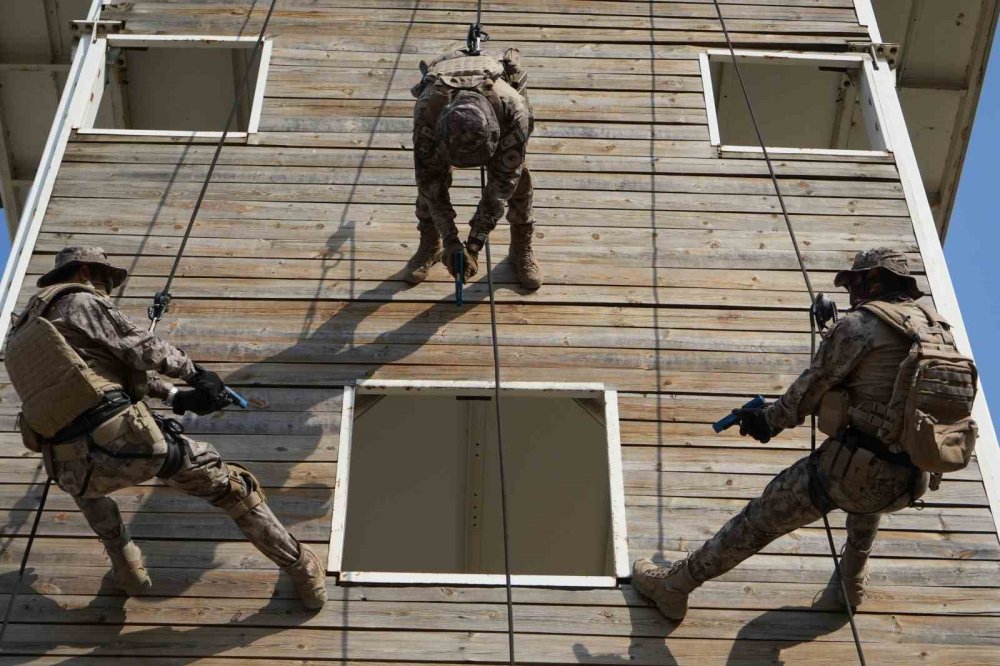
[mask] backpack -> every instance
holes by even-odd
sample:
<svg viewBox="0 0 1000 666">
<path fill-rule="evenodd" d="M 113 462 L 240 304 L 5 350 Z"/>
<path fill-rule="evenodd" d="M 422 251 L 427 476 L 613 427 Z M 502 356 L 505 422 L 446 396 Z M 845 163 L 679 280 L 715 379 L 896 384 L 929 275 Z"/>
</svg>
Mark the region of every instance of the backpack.
<svg viewBox="0 0 1000 666">
<path fill-rule="evenodd" d="M 910 352 L 901 364 L 888 405 L 877 405 L 878 437 L 894 451 L 907 453 L 914 465 L 924 471 L 939 474 L 966 468 L 972 455 L 978 435 L 978 428 L 971 415 L 977 391 L 977 369 L 974 362 L 957 350 L 948 323 L 932 310 L 918 303 L 871 301 L 860 306 L 912 341 Z"/>
</svg>

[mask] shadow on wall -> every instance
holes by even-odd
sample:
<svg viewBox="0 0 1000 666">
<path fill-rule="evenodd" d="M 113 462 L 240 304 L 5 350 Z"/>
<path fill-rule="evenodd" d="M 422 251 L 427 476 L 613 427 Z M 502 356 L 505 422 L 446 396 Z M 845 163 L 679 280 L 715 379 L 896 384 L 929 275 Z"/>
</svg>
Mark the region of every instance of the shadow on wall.
<svg viewBox="0 0 1000 666">
<path fill-rule="evenodd" d="M 314 328 L 322 288 L 329 272 L 347 261 L 350 274 L 355 274 L 355 238 L 338 232 L 330 237 L 322 262 L 323 273 L 296 344 L 231 374 L 228 379 L 233 385 L 260 384 L 258 377 L 279 365 L 308 363 L 330 367 L 336 375 L 325 385 L 331 392 L 311 391 L 314 402 L 300 404 L 301 418 L 339 387 L 370 375 L 376 367 L 399 361 L 421 347 L 436 333 L 429 322 L 445 325 L 459 314 L 450 297 L 431 304 L 433 312 L 419 315 L 367 343 L 356 345 L 354 331 L 366 318 L 377 315 L 382 306 L 371 306 L 376 301 L 388 302 L 410 287 L 397 275 L 358 295 L 352 290 L 347 299 L 360 302 L 358 308 L 348 305 Z M 149 654 L 152 646 L 160 646 L 164 653 L 197 651 L 197 656 L 172 658 L 172 663 L 189 663 L 204 657 L 227 652 L 261 636 L 298 625 L 310 616 L 304 612 L 287 610 L 289 592 L 288 580 L 283 580 L 267 604 L 252 615 L 228 622 L 226 627 L 243 626 L 256 628 L 221 633 L 218 626 L 125 628 L 124 597 L 105 585 L 85 608 L 64 608 L 54 599 L 37 594 L 24 596 L 38 611 L 26 609 L 19 599 L 18 621 L 78 624 L 61 632 L 30 634 L 39 627 L 28 627 L 20 634 L 13 625 L 4 647 L 5 654 L 21 649 L 34 655 L 51 650 L 57 645 L 96 647 L 78 660 L 83 663 L 96 656 L 127 655 L 132 651 Z M 169 548 L 145 547 L 144 556 L 154 582 L 153 594 L 185 595 L 218 558 L 219 540 L 193 539 Z M 297 522 L 317 520 L 329 515 L 332 490 L 329 483 L 288 486 L 292 481 L 287 472 L 276 472 L 266 482 L 269 498 L 278 499 L 276 512 L 295 535 Z M 349 214 L 375 137 L 378 132 L 420 3 L 416 0 L 397 51 L 394 63 L 339 222 L 342 230 L 350 229 Z M 144 500 L 129 525 L 137 533 L 155 532 L 184 536 L 183 517 L 169 518 L 179 524 L 164 525 L 163 513 L 156 514 L 151 505 L 173 490 L 158 489 Z M 280 507 L 284 493 L 310 487 L 319 491 L 321 496 L 311 495 L 308 508 L 297 511 L 296 521 L 289 521 Z M 296 430 L 315 450 L 329 432 L 319 424 Z M 341 604 L 341 626 L 350 626 L 349 602 L 332 591 L 331 603 Z M 482 302 L 486 292 L 482 286 L 471 285 L 466 298 L 470 305 Z M 348 659 L 350 650 L 348 632 L 341 632 L 339 658 Z M 212 514 L 221 528 L 236 532 L 222 512 Z M 177 549 L 183 547 L 182 563 L 177 562 Z M 406 345 L 388 343 L 406 338 Z M 155 603 L 155 598 L 146 598 L 141 603 Z M 26 590 L 34 581 L 27 581 L 21 588 Z M 85 625 L 96 623 L 102 626 L 89 628 Z M 247 605 L 258 603 L 252 596 Z"/>
</svg>

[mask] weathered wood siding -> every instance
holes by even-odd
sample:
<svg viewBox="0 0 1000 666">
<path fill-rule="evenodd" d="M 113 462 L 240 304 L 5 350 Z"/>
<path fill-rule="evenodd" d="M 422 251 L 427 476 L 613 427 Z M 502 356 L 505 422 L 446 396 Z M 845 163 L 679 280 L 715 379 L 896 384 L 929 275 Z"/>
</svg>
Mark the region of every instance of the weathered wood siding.
<svg viewBox="0 0 1000 666">
<path fill-rule="evenodd" d="M 483 20 L 497 47 L 519 46 L 529 71 L 538 128 L 530 146 L 539 228 L 537 251 L 548 281 L 536 295 L 515 291 L 507 264 L 497 266 L 502 376 L 508 380 L 598 381 L 620 390 L 630 556 L 677 556 L 697 546 L 809 446 L 806 430 L 791 431 L 763 447 L 707 425 L 750 395 L 778 393 L 808 363 L 807 299 L 765 167 L 758 159 L 718 159 L 709 144 L 697 53 L 724 44 L 710 0 L 651 2 L 487 1 Z M 177 300 L 159 332 L 249 394 L 254 409 L 186 421 L 190 433 L 213 441 L 228 459 L 246 462 L 262 479 L 276 511 L 301 538 L 325 555 L 338 444 L 340 387 L 359 378 L 486 379 L 492 376 L 485 278 L 468 288 L 468 306 L 457 311 L 445 270 L 415 289 L 395 277 L 416 245 L 409 127 L 417 63 L 462 38 L 475 9 L 472 0 L 281 0 L 269 32 L 275 47 L 260 134 L 225 149 L 173 289 Z M 314 617 L 299 611 L 289 583 L 213 508 L 151 485 L 116 496 L 152 570 L 156 596 L 126 601 L 111 590 L 102 549 L 69 497 L 57 490 L 49 498 L 0 663 L 62 663 L 63 655 L 81 655 L 80 663 L 127 662 L 236 664 L 266 657 L 274 666 L 318 661 L 505 662 L 506 644 L 502 589 L 330 586 L 331 603 Z M 617 591 L 516 590 L 519 661 L 535 663 L 852 663 L 856 656 L 844 615 L 821 592 L 833 571 L 822 526 L 817 523 L 786 537 L 694 595 L 688 621 L 674 629 L 627 586 Z M 874 559 L 872 597 L 857 620 L 869 662 L 995 664 L 1000 660 L 1000 550 L 977 465 L 949 478 L 923 511 L 905 510 L 886 519 Z M 98 243 L 133 269 L 121 303 L 138 321 L 169 268 L 212 151 L 211 145 L 93 138 L 69 145 L 21 298 L 66 243 Z M 899 246 L 923 269 L 893 160 L 817 158 L 777 163 L 816 287 L 832 290 L 832 274 L 864 247 Z M 850 0 L 724 0 L 723 5 L 739 47 L 834 51 L 865 37 Z M 0 498 L 5 514 L 0 602 L 11 592 L 45 473 L 12 431 L 17 397 L 2 388 Z M 267 0 L 121 2 L 103 12 L 135 33 L 228 35 L 257 33 Z M 464 172 L 455 183 L 461 218 L 475 202 L 477 174 Z M 503 223 L 492 237 L 500 259 L 509 234 Z M 844 539 L 844 516 L 834 513 L 835 538 Z"/>
</svg>

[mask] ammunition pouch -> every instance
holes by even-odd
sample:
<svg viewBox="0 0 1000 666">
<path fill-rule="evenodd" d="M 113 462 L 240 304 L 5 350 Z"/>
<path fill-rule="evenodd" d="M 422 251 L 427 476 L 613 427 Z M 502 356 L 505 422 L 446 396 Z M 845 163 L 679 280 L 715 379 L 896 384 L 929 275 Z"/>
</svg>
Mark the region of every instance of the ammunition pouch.
<svg viewBox="0 0 1000 666">
<path fill-rule="evenodd" d="M 834 389 L 829 391 L 824 395 L 819 408 L 817 420 L 817 428 L 823 433 L 830 437 L 837 437 L 850 423 L 849 417 L 850 403 L 847 391 Z"/>
<path fill-rule="evenodd" d="M 817 506 L 827 510 L 838 508 L 852 514 L 873 514 L 901 508 L 914 503 L 926 490 L 926 476 L 910 460 L 908 454 L 890 452 L 885 444 L 875 437 L 852 428 L 845 428 L 837 438 L 829 440 L 810 457 L 810 495 Z M 878 489 L 870 487 L 872 466 L 879 465 L 879 461 L 909 470 L 909 480 L 905 490 L 874 510 L 860 511 L 855 508 L 842 506 L 833 498 L 836 493 L 844 497 L 857 497 L 863 504 L 866 494 L 870 501 L 872 491 Z M 837 492 L 831 493 L 832 487 L 836 487 Z M 905 505 L 899 503 L 907 498 Z"/>
<path fill-rule="evenodd" d="M 79 498 L 87 493 L 92 477 L 99 467 L 101 457 L 119 460 L 149 460 L 165 457 L 162 448 L 163 435 L 144 403 L 132 404 L 128 395 L 121 391 L 112 391 L 102 404 L 80 416 L 50 440 L 42 440 L 44 460 L 48 474 L 56 479 L 62 489 Z M 135 484 L 136 480 L 123 478 L 115 489 Z M 72 473 L 64 474 L 62 465 L 74 466 Z"/>
</svg>

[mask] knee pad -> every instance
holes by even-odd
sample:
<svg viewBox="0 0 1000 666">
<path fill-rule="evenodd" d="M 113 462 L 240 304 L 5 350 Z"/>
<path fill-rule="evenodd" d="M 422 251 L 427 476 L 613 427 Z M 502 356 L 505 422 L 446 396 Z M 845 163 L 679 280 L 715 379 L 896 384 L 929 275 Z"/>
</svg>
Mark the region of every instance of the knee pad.
<svg viewBox="0 0 1000 666">
<path fill-rule="evenodd" d="M 246 468 L 237 464 L 226 464 L 229 471 L 228 489 L 223 496 L 212 502 L 216 506 L 224 510 L 233 520 L 238 520 L 260 505 L 266 503 L 266 497 L 257 478 Z"/>
</svg>

